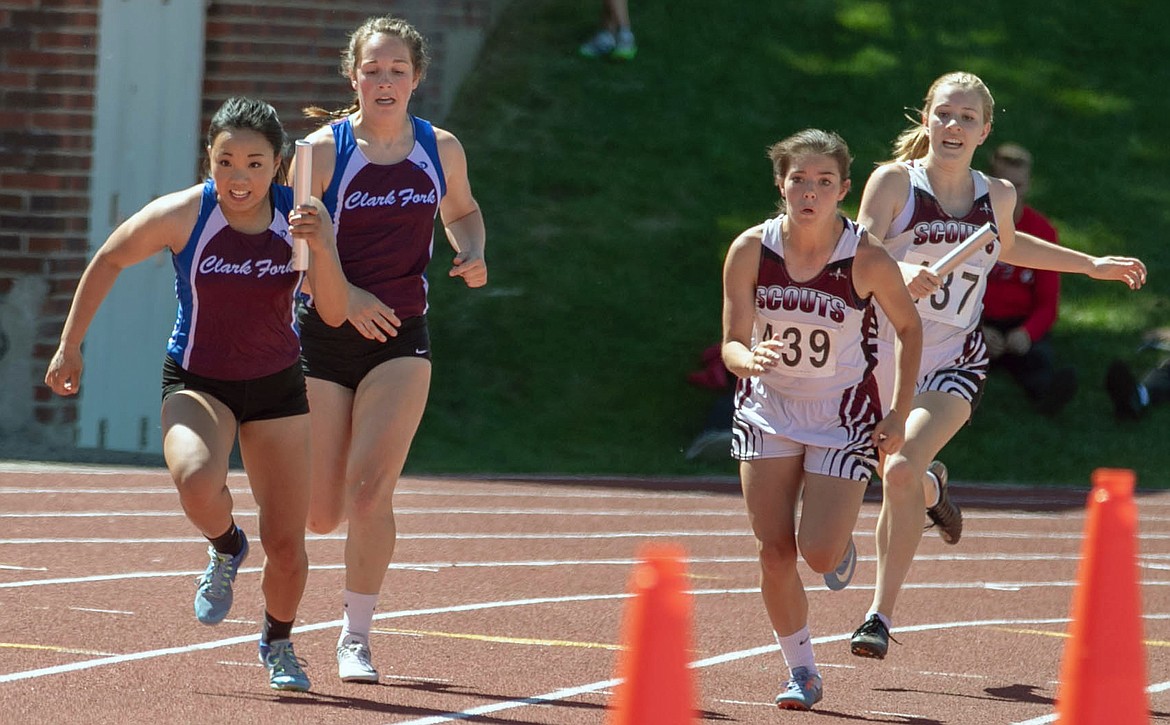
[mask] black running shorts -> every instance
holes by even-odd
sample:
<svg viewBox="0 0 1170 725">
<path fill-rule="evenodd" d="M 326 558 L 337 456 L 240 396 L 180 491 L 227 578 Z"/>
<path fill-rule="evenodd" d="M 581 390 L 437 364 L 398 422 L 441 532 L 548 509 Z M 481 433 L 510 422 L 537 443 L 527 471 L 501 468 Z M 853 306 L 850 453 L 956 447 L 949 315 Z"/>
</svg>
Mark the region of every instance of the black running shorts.
<svg viewBox="0 0 1170 725">
<path fill-rule="evenodd" d="M 229 408 L 239 423 L 303 415 L 309 413 L 309 408 L 304 377 L 300 364 L 296 363 L 286 369 L 270 375 L 250 380 L 228 381 L 198 376 L 184 369 L 168 354 L 164 359 L 162 378 L 162 398 L 164 402 L 170 395 L 182 390 L 203 392 L 217 399 Z"/>
<path fill-rule="evenodd" d="M 316 310 L 302 305 L 298 314 L 302 351 L 302 363 L 305 376 L 330 381 L 354 390 L 365 376 L 378 365 L 392 359 L 404 357 L 431 359 L 429 336 L 426 315 L 403 319 L 397 335 L 382 342 L 364 337 L 348 321 L 339 327 L 331 327 L 322 320 Z"/>
</svg>

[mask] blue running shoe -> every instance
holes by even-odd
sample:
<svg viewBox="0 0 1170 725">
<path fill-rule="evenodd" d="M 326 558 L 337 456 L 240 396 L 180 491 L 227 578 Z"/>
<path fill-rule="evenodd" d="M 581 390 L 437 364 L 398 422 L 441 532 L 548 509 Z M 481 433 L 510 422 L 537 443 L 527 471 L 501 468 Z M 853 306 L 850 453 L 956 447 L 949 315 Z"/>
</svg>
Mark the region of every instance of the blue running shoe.
<svg viewBox="0 0 1170 725">
<path fill-rule="evenodd" d="M 791 710 L 810 710 L 812 706 L 821 701 L 823 694 L 823 683 L 820 675 L 811 672 L 805 667 L 797 667 L 792 669 L 792 677 L 786 684 L 785 690 L 775 698 L 775 703 L 780 709 Z"/>
<path fill-rule="evenodd" d="M 608 30 L 601 30 L 588 41 L 579 47 L 579 54 L 584 57 L 591 58 L 595 58 L 608 57 L 615 50 L 617 43 L 614 33 Z"/>
<path fill-rule="evenodd" d="M 853 577 L 856 568 L 857 560 L 856 548 L 851 536 L 844 558 L 835 570 L 824 573 L 823 577 L 826 585 L 830 590 L 838 591 L 847 587 Z"/>
<path fill-rule="evenodd" d="M 197 589 L 194 601 L 195 615 L 200 622 L 210 625 L 218 624 L 226 617 L 231 608 L 233 599 L 232 586 L 240 566 L 247 557 L 249 550 L 247 538 L 241 529 L 240 534 L 243 545 L 239 553 L 235 556 L 219 553 L 210 545 L 208 549 L 210 561 L 204 573 L 196 579 Z"/>
<path fill-rule="evenodd" d="M 259 647 L 260 660 L 268 669 L 270 687 L 275 690 L 305 692 L 310 689 L 311 683 L 303 668 L 306 663 L 296 656 L 292 643 L 287 638 L 266 643 L 261 640 Z"/>
</svg>

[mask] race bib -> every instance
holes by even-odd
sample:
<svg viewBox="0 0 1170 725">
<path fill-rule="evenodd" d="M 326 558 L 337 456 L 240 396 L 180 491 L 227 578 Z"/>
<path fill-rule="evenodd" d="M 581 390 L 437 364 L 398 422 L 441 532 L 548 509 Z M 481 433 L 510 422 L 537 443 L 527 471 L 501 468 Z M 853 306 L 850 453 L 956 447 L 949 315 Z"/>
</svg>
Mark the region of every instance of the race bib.
<svg viewBox="0 0 1170 725">
<path fill-rule="evenodd" d="M 839 341 L 839 330 L 807 322 L 785 321 L 778 324 L 769 324 L 765 330 L 764 339 L 776 338 L 784 344 L 780 351 L 780 360 L 775 369 L 776 373 L 793 377 L 810 378 L 830 377 L 836 374 L 837 348 Z"/>
<path fill-rule="evenodd" d="M 934 294 L 916 301 L 916 306 L 922 318 L 965 329 L 971 325 L 979 313 L 986 284 L 986 278 L 981 267 L 966 263 L 942 278 L 942 286 Z M 931 266 L 937 259 L 911 251 L 905 258 L 906 263 L 924 266 Z"/>
</svg>

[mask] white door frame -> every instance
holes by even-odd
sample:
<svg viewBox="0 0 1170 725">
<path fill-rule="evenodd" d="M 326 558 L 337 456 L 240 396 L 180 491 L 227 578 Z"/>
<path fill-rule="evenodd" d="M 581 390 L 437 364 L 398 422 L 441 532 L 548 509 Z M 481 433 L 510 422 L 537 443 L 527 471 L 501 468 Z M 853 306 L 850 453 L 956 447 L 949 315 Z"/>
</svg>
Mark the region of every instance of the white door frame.
<svg viewBox="0 0 1170 725">
<path fill-rule="evenodd" d="M 152 199 L 197 183 L 196 166 L 199 157 L 206 4 L 201 0 L 104 0 L 100 2 L 93 158 L 88 246 L 91 257 L 117 225 Z M 85 363 L 79 401 L 78 445 L 124 451 L 161 451 L 160 410 L 161 365 L 176 313 L 174 274 L 168 251 L 122 272 L 89 328 L 83 350 Z"/>
</svg>

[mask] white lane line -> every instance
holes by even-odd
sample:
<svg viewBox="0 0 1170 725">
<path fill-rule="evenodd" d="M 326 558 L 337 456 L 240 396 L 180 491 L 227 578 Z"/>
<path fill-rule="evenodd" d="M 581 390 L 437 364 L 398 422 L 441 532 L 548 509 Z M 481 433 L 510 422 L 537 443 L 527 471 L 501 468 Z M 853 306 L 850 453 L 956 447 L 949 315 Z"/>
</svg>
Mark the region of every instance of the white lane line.
<svg viewBox="0 0 1170 725">
<path fill-rule="evenodd" d="M 400 532 L 397 537 L 398 541 L 407 540 L 594 540 L 615 539 L 662 538 L 741 537 L 751 535 L 747 530 L 697 530 L 566 533 L 555 532 L 533 533 L 423 533 L 413 534 Z M 67 544 L 106 544 L 207 543 L 207 539 L 197 536 L 128 538 L 122 537 L 49 537 L 0 539 L 0 545 Z M 344 541 L 346 536 L 343 532 L 325 535 L 306 535 L 306 542 L 326 540 Z"/>
<path fill-rule="evenodd" d="M 478 533 L 457 532 L 449 533 L 398 533 L 398 540 L 454 540 L 458 541 L 511 540 L 601 540 L 655 538 L 750 537 L 750 531 L 736 529 L 732 530 L 676 530 L 588 532 L 546 532 L 542 533 L 522 532 Z M 120 537 L 33 537 L 0 539 L 0 545 L 89 544 L 206 543 L 206 539 L 196 536 L 134 538 Z M 991 533 L 965 533 L 964 538 L 969 539 L 1035 541 L 1034 534 Z M 1044 539 L 1079 541 L 1083 539 L 1083 534 L 1079 532 L 1066 534 L 1046 534 Z M 325 535 L 308 535 L 305 541 L 345 540 L 344 532 Z M 1139 541 L 1158 541 L 1170 539 L 1170 532 L 1163 534 L 1141 534 Z M 963 561 L 965 554 L 936 555 L 938 561 Z M 858 537 L 873 536 L 872 532 L 861 531 L 853 534 Z M 1150 557 L 1167 558 L 1164 554 Z"/>
<path fill-rule="evenodd" d="M 1047 715 L 1023 721 L 1018 721 L 1010 725 L 1042 725 L 1049 723 L 1055 722 L 1059 719 L 1056 713 Z M 1164 681 L 1162 682 L 1149 685 L 1146 689 L 1146 694 L 1156 694 L 1170 689 L 1170 681 Z"/>
<path fill-rule="evenodd" d="M 395 507 L 394 515 L 430 515 L 445 516 L 460 515 L 483 516 L 533 516 L 556 517 L 582 516 L 603 517 L 679 517 L 696 516 L 743 517 L 743 512 L 739 510 L 677 510 L 650 511 L 631 509 L 591 509 L 487 508 L 476 509 L 460 508 L 421 508 Z M 171 518 L 186 518 L 185 512 L 176 510 L 160 511 L 91 511 L 63 512 L 59 511 L 39 512 L 0 513 L 0 519 L 112 518 L 117 517 Z M 258 510 L 238 509 L 231 512 L 236 516 L 257 516 Z"/>
<path fill-rule="evenodd" d="M 454 569 L 493 569 L 579 567 L 588 566 L 631 567 L 641 560 L 633 558 L 601 558 L 603 559 L 450 561 L 426 562 L 394 562 L 389 565 L 390 569 L 433 573 Z M 199 576 L 204 570 L 142 571 L 26 580 L 0 583 L 0 589 L 10 589 L 148 579 L 161 579 Z M 1052 587 L 1066 588 L 1076 585 L 1076 580 L 1038 581 L 1030 580 L 1021 582 L 1007 581 L 986 581 L 959 583 L 949 582 L 907 582 L 903 588 L 928 590 L 981 589 L 1010 592 L 1025 589 Z M 1050 561 L 1060 559 L 1075 561 L 1080 557 L 1072 555 L 1027 554 L 1015 556 L 1004 555 L 964 556 L 960 560 L 979 562 L 1028 562 L 1038 560 Z M 753 564 L 758 560 L 753 556 L 686 557 L 686 563 L 693 566 L 698 564 L 727 565 Z M 344 570 L 344 563 L 331 564 L 310 564 L 310 571 Z M 951 561 L 953 556 L 916 556 L 916 561 Z M 1142 586 L 1170 586 L 1170 580 L 1141 580 Z M 261 573 L 261 566 L 240 568 L 239 574 Z M 856 582 L 850 588 L 871 590 L 873 586 Z M 869 562 L 876 561 L 876 556 L 861 556 L 858 561 Z M 809 590 L 820 588 L 814 585 Z"/>
<path fill-rule="evenodd" d="M 454 721 L 467 720 L 481 716 L 536 704 L 549 704 L 572 697 L 614 687 L 621 683 L 621 679 L 611 679 L 526 697 L 443 714 L 399 722 L 394 725 L 437 725 Z M 984 626 L 1007 623 L 1016 624 L 1047 624 L 1068 622 L 1067 618 L 1057 619 L 1002 620 L 989 620 L 943 623 L 894 628 L 895 633 Z M 697 669 L 779 651 L 779 645 L 772 644 L 764 646 L 732 652 L 691 662 L 689 667 Z M 812 638 L 813 645 L 841 641 L 851 638 L 852 632 Z"/>
<path fill-rule="evenodd" d="M 658 510 L 617 509 L 529 508 L 491 508 L 395 507 L 395 515 L 424 516 L 545 516 L 566 517 L 571 516 L 618 517 L 667 517 L 678 518 L 690 516 L 740 517 L 745 515 L 740 509 L 680 509 Z M 185 518 L 184 512 L 176 509 L 147 511 L 135 510 L 0 512 L 0 519 L 21 519 L 136 518 Z M 1010 513 L 964 514 L 965 519 L 1008 522 L 1044 520 L 1067 524 L 1069 529 L 1081 533 L 1083 525 L 1081 520 L 1029 514 Z M 240 517 L 254 517 L 259 514 L 257 509 L 239 507 L 233 510 L 233 515 Z M 1142 516 L 1143 524 L 1170 521 L 1170 517 Z M 874 512 L 861 512 L 859 520 L 876 519 L 878 514 Z M 974 535 L 993 533 L 972 531 Z"/>
<path fill-rule="evenodd" d="M 244 643 L 257 643 L 257 634 L 251 634 L 199 643 L 118 655 L 0 675 L 0 684 L 55 675 L 171 655 L 180 655 L 198 651 L 212 650 Z M 428 615 L 456 613 L 525 606 L 625 599 L 629 594 L 599 594 L 558 597 L 546 597 L 506 601 L 489 602 L 382 613 L 373 615 L 375 621 Z M 339 619 L 295 627 L 293 633 L 301 633 L 339 627 L 344 623 Z"/>
<path fill-rule="evenodd" d="M 501 480 L 461 477 L 445 477 L 432 480 L 412 476 L 403 478 L 395 495 L 512 497 L 571 498 L 631 498 L 660 499 L 664 497 L 692 498 L 738 496 L 740 492 L 739 481 L 733 477 L 717 480 L 707 478 L 683 479 L 674 478 L 648 479 L 605 478 L 594 481 L 587 479 L 566 480 L 556 477 L 536 477 L 526 480 Z M 1075 488 L 1062 489 L 1055 495 L 1028 486 L 1014 487 L 1003 484 L 978 485 L 952 481 L 952 487 L 961 493 L 962 503 L 973 508 L 1010 508 L 1020 513 L 1043 516 L 1059 513 L 1046 511 L 1026 512 L 1027 507 L 1055 507 L 1061 511 L 1083 508 L 1088 503 L 1089 489 Z M 58 477 L 63 474 L 82 476 L 119 476 L 152 474 L 159 479 L 159 483 L 141 487 L 103 488 L 64 485 L 56 486 L 9 485 L 0 487 L 0 494 L 53 493 L 82 493 L 94 495 L 118 495 L 128 493 L 175 493 L 166 469 L 151 470 L 98 468 L 73 470 L 17 471 L 0 462 L 0 473 L 19 473 Z M 1139 491 L 1134 498 L 1140 507 L 1170 507 L 1170 492 L 1159 490 Z M 231 483 L 244 482 L 242 486 L 233 486 L 232 491 L 248 492 L 247 477 L 243 471 L 230 471 L 227 478 Z M 672 484 L 651 490 L 638 488 L 647 484 Z M 458 486 L 449 485 L 454 478 L 461 481 Z M 701 488 L 688 490 L 687 485 Z"/>
<path fill-rule="evenodd" d="M 545 487 L 537 490 L 530 486 L 523 491 L 467 490 L 463 488 L 432 488 L 420 489 L 400 485 L 395 491 L 395 498 L 402 496 L 475 498 L 538 499 L 623 499 L 660 501 L 666 498 L 694 500 L 727 498 L 725 494 L 702 491 L 670 490 L 648 492 L 617 489 L 603 489 L 575 490 L 564 487 Z M 50 488 L 30 486 L 0 486 L 0 495 L 32 495 L 57 494 L 68 495 L 79 494 L 101 496 L 123 496 L 131 494 L 175 495 L 174 486 L 134 488 L 55 487 Z M 250 488 L 246 486 L 228 486 L 233 495 L 250 493 Z"/>
<path fill-rule="evenodd" d="M 631 567 L 641 560 L 632 558 L 602 558 L 604 559 L 450 561 L 428 562 L 394 562 L 389 565 L 390 569 L 433 573 L 453 569 L 494 569 L 575 567 L 590 566 Z M 147 572 L 125 572 L 93 575 L 36 579 L 0 583 L 0 589 L 10 589 L 144 579 L 159 579 L 199 576 L 203 569 Z M 937 582 L 908 582 L 903 589 L 941 590 L 980 589 L 1011 592 L 1029 589 L 1053 587 L 1064 588 L 1076 586 L 1077 580 L 1022 581 Z M 996 555 L 954 557 L 947 555 L 916 557 L 916 561 L 1021 562 L 1062 560 L 1075 561 L 1080 557 L 1073 555 L 1028 554 L 1015 556 L 994 554 Z M 753 564 L 758 560 L 753 556 L 718 556 L 710 557 L 692 556 L 684 560 L 690 565 L 702 564 L 725 565 Z M 310 571 L 344 570 L 344 563 L 331 564 L 310 564 Z M 1143 579 L 1139 582 L 1143 586 L 1170 586 L 1170 580 Z M 261 573 L 261 566 L 240 568 L 239 574 Z M 855 582 L 850 589 L 872 590 L 874 586 Z M 860 556 L 859 562 L 876 562 L 876 556 Z M 815 585 L 810 585 L 809 590 L 820 589 Z"/>
<path fill-rule="evenodd" d="M 602 681 L 541 694 L 443 714 L 396 723 L 395 725 L 439 725 L 443 723 L 470 719 L 485 715 L 535 704 L 548 704 L 581 694 L 592 693 L 620 685 L 621 679 Z M 1068 623 L 1068 618 L 1048 618 L 1046 619 L 988 620 L 941 623 L 895 628 L 893 632 L 898 633 L 974 627 L 1037 624 Z M 780 646 L 773 644 L 702 659 L 690 663 L 690 668 L 697 669 L 777 651 Z M 852 636 L 852 632 L 812 638 L 814 645 L 846 640 Z M 1158 683 L 1147 688 L 1147 692 L 1158 692 L 1169 687 L 1170 683 Z M 1051 722 L 1056 717 L 1048 717 L 1016 725 L 1028 725 Z"/>
</svg>

